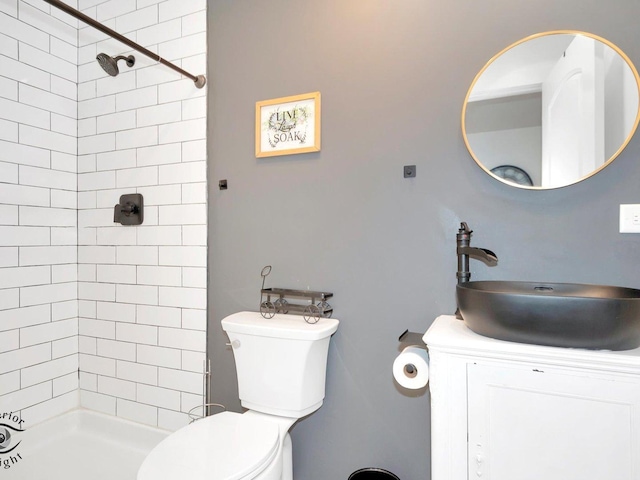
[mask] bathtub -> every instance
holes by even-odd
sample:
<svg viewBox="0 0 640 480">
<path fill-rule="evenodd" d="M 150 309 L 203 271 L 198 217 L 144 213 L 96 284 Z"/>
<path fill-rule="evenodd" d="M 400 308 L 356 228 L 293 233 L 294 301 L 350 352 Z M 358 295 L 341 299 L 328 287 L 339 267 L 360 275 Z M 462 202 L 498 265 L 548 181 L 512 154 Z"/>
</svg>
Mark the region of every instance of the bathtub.
<svg viewBox="0 0 640 480">
<path fill-rule="evenodd" d="M 84 409 L 78 409 L 29 428 L 23 432 L 14 434 L 14 442 L 21 441 L 13 451 L 0 457 L 0 477 L 14 480 L 135 480 L 138 469 L 146 455 L 170 432 Z"/>
</svg>

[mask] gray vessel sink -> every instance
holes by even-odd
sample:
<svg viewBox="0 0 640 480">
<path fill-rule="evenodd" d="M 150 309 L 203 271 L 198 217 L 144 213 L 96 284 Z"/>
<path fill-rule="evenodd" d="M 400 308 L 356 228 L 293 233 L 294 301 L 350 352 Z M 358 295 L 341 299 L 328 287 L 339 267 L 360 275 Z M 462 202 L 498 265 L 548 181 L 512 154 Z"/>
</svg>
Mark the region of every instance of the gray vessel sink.
<svg viewBox="0 0 640 480">
<path fill-rule="evenodd" d="M 564 283 L 548 283 L 497 281 L 475 281 L 457 284 L 456 291 L 459 310 L 466 325 L 473 331 L 481 335 L 502 340 L 531 344 L 592 349 L 627 350 L 640 346 L 640 290 L 622 287 Z"/>
</svg>

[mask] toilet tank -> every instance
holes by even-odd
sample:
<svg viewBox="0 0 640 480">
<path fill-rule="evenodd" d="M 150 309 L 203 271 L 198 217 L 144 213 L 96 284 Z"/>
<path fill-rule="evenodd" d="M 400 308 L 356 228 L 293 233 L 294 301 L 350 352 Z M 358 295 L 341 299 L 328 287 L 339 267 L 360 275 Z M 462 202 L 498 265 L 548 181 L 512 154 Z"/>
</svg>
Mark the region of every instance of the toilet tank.
<svg viewBox="0 0 640 480">
<path fill-rule="evenodd" d="M 221 323 L 231 342 L 236 365 L 239 393 L 242 406 L 248 409 L 269 414 L 296 418 L 300 418 L 318 409 L 322 404 L 325 392 L 326 367 L 330 337 L 337 329 L 339 320 L 321 317 L 316 324 L 307 323 L 302 316 L 278 314 L 269 319 L 263 318 L 259 312 L 239 312 L 223 319 Z"/>
</svg>

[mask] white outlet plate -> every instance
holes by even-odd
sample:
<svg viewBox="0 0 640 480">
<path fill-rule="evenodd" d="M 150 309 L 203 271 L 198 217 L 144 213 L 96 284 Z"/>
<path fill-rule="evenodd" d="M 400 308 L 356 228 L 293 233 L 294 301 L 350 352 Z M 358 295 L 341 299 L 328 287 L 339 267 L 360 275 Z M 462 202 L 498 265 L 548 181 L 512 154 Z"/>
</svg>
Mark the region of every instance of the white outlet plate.
<svg viewBox="0 0 640 480">
<path fill-rule="evenodd" d="M 619 229 L 620 233 L 640 233 L 640 204 L 620 204 L 620 225 Z"/>
</svg>

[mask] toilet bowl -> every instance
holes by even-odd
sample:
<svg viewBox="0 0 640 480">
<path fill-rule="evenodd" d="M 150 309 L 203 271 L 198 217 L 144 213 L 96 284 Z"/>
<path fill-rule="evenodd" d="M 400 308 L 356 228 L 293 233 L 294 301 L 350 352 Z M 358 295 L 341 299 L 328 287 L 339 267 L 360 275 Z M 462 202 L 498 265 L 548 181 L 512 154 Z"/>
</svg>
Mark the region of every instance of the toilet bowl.
<svg viewBox="0 0 640 480">
<path fill-rule="evenodd" d="M 282 427 L 273 419 L 252 415 L 252 411 L 246 414 L 223 412 L 190 424 L 164 439 L 146 458 L 138 473 L 138 479 L 190 479 L 243 480 L 248 479 L 273 480 L 282 479 L 280 473 L 287 430 L 281 435 L 281 430 L 294 423 L 296 419 L 284 419 Z"/>
<path fill-rule="evenodd" d="M 137 480 L 293 480 L 291 436 L 287 433 L 296 421 L 318 409 L 322 404 L 325 392 L 326 364 L 330 337 L 337 329 L 339 321 L 322 318 L 315 324 L 307 324 L 302 316 L 279 314 L 268 320 L 255 312 L 241 312 L 222 319 L 222 326 L 230 338 L 237 369 L 239 396 L 243 407 L 250 409 L 244 413 L 225 412 L 210 416 L 184 427 L 166 438 L 149 453 L 138 472 Z"/>
</svg>

